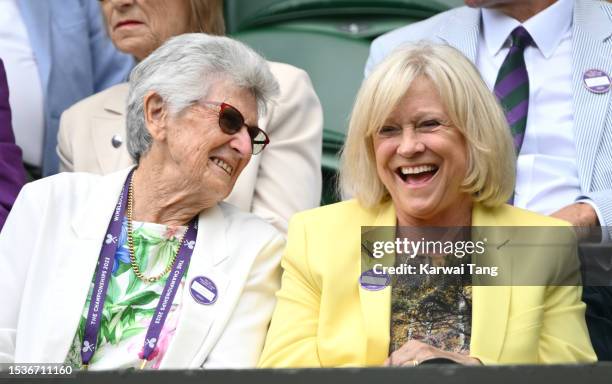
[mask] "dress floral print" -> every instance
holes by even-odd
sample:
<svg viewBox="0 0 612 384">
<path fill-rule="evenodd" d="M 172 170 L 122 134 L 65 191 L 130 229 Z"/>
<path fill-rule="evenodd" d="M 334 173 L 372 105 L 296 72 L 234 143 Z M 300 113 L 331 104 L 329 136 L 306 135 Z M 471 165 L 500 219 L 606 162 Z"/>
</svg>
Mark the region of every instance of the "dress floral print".
<svg viewBox="0 0 612 384">
<path fill-rule="evenodd" d="M 127 238 L 127 221 L 124 217 L 119 239 L 115 239 L 118 245 L 114 258 L 111 278 L 109 284 L 95 353 L 89 365 L 89 369 L 111 369 L 135 367 L 140 365 L 144 340 L 149 325 L 167 279 L 167 275 L 155 283 L 145 283 L 136 277 L 131 268 Z M 155 276 L 162 272 L 171 261 L 179 245 L 179 240 L 187 230 L 187 226 L 167 226 L 153 223 L 133 222 L 133 236 L 136 258 L 141 269 L 146 276 Z M 158 368 L 175 332 L 181 308 L 181 298 L 185 282 L 184 275 L 180 287 L 176 295 L 166 321 L 161 331 L 157 346 L 147 367 L 153 369 Z M 81 348 L 94 348 L 94 346 L 82 346 L 82 339 L 94 284 L 93 278 L 77 331 L 65 362 L 76 368 L 81 368 Z"/>
</svg>

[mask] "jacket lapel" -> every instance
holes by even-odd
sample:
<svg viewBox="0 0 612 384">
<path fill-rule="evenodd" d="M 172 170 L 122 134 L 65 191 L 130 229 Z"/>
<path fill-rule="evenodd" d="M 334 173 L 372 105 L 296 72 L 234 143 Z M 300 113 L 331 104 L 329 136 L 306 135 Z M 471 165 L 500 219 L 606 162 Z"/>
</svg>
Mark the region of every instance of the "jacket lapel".
<svg viewBox="0 0 612 384">
<path fill-rule="evenodd" d="M 460 51 L 474 64 L 476 61 L 479 35 L 481 22 L 480 19 L 480 10 L 467 7 L 462 7 L 457 9 L 452 13 L 452 17 L 449 21 L 445 23 L 438 33 L 437 37 Z"/>
<path fill-rule="evenodd" d="M 359 286 L 359 295 L 366 339 L 366 348 L 363 355 L 363 360 L 366 365 L 378 365 L 381 361 L 385 360 L 388 354 L 390 335 L 390 320 L 391 288 L 390 286 L 378 291 L 370 291 Z M 382 206 L 375 219 L 373 226 L 396 227 L 396 222 L 395 210 L 392 203 L 387 203 Z"/>
<path fill-rule="evenodd" d="M 572 78 L 574 111 L 574 129 L 579 176 L 583 192 L 590 192 L 594 165 L 603 131 L 606 117 L 611 98 L 612 91 L 599 94 L 591 92 L 585 87 L 583 77 L 585 72 L 592 69 L 598 69 L 612 76 L 612 45 L 609 39 L 612 32 L 612 15 L 606 14 L 605 9 L 612 8 L 605 2 L 600 3 L 577 1 L 574 9 L 572 54 L 573 72 Z"/>
<path fill-rule="evenodd" d="M 498 361 L 505 339 L 509 310 L 511 289 L 509 285 L 499 286 L 481 281 L 479 285 L 474 285 L 472 289 L 472 332 L 470 346 L 470 355 L 480 358 L 485 363 Z M 505 243 L 508 233 L 507 227 L 503 228 L 503 221 L 499 220 L 499 212 L 504 208 L 488 209 L 476 204 L 473 211 L 472 224 L 475 230 L 480 230 L 486 233 L 487 242 L 486 253 L 483 259 L 477 259 L 477 264 L 498 266 L 500 275 L 510 284 L 512 271 L 510 258 L 505 258 L 496 245 Z M 481 236 L 477 235 L 475 239 L 480 240 Z"/>
<path fill-rule="evenodd" d="M 219 266 L 228 256 L 226 242 L 226 221 L 220 208 L 216 206 L 201 213 L 198 222 L 198 236 L 190 264 L 182 296 L 182 306 L 180 316 L 175 335 L 160 365 L 160 369 L 197 368 L 205 361 L 208 352 L 203 347 L 215 319 L 225 306 L 225 300 L 231 279 Z M 213 281 L 217 288 L 217 299 L 212 305 L 202 305 L 194 300 L 190 292 L 190 284 L 196 276 L 204 276 Z"/>
<path fill-rule="evenodd" d="M 47 296 L 57 298 L 53 301 L 54 311 L 47 311 L 50 315 L 40 321 L 41 326 L 46 329 L 44 334 L 48 336 L 48 342 L 38 346 L 40 355 L 41 361 L 60 362 L 66 357 L 78 326 L 85 303 L 107 228 L 120 194 L 125 179 L 129 170 L 124 170 L 102 178 L 99 184 L 92 186 L 93 193 L 77 210 L 70 229 L 74 235 L 73 241 L 66 245 L 66 254 L 60 259 L 60 263 L 54 270 L 57 274 Z"/>
<path fill-rule="evenodd" d="M 92 117 L 92 122 L 89 126 L 96 156 L 102 174 L 106 174 L 114 172 L 114 170 L 126 167 L 133 163 L 127 151 L 126 145 L 126 101 L 129 85 L 125 83 L 114 87 L 104 100 L 103 111 Z M 113 147 L 112 140 L 114 135 L 118 135 L 123 141 L 122 145 L 118 148 Z"/>
</svg>

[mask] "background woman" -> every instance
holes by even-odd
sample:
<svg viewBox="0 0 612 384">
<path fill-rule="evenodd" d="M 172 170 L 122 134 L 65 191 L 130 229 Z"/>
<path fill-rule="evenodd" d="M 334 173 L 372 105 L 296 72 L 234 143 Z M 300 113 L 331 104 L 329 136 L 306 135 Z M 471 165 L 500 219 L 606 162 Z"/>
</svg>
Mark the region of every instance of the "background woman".
<svg viewBox="0 0 612 384">
<path fill-rule="evenodd" d="M 270 222 L 282 232 L 286 232 L 288 219 L 296 212 L 318 206 L 321 195 L 322 110 L 307 73 L 288 64 L 269 62 L 270 68 L 280 85 L 280 94 L 265 114 L 261 115 L 258 124 L 270 137 L 271 143 L 267 151 L 250 162 L 227 200 L 243 210 L 252 212 Z M 102 0 L 101 5 L 111 39 L 117 48 L 141 61 L 170 37 L 190 32 L 202 32 L 220 36 L 224 33 L 223 0 Z M 61 116 L 58 150 L 61 171 L 81 171 L 105 174 L 130 166 L 132 162 L 125 145 L 125 102 L 127 95 L 127 84 L 120 84 L 77 103 Z"/>
<path fill-rule="evenodd" d="M 127 119 L 127 147 L 137 167 L 104 176 L 81 173 L 61 174 L 28 184 L 21 192 L 0 236 L 0 269 L 8 275 L 0 281 L 0 349 L 0 363 L 65 363 L 93 369 L 150 368 L 249 367 L 257 363 L 274 303 L 273 293 L 278 289 L 278 262 L 284 242 L 281 234 L 264 221 L 222 202 L 253 155 L 262 152 L 266 144 L 266 134 L 257 127 L 258 115 L 279 89 L 265 61 L 249 48 L 231 39 L 188 33 L 170 40 L 135 67 L 130 80 Z"/>
<path fill-rule="evenodd" d="M 343 156 L 341 179 L 344 192 L 354 195 L 356 199 L 294 215 L 290 226 L 287 246 L 282 262 L 284 273 L 276 307 L 260 363 L 261 367 L 400 365 L 417 365 L 436 356 L 463 364 L 537 363 L 586 362 L 595 360 L 584 321 L 584 304 L 580 302 L 580 288 L 576 286 L 482 286 L 460 285 L 452 292 L 444 285 L 433 286 L 427 292 L 418 284 L 397 296 L 398 286 L 367 286 L 361 278 L 361 228 L 365 226 L 409 228 L 492 226 L 564 226 L 568 223 L 511 207 L 505 203 L 511 195 L 514 183 L 513 146 L 504 114 L 472 65 L 451 46 L 409 46 L 393 54 L 364 81 L 355 103 Z M 544 256 L 555 256 L 554 260 L 572 261 L 570 251 L 539 247 Z M 417 308 L 436 305 L 438 316 L 449 320 L 439 321 Z M 498 253 L 503 261 L 507 248 L 494 248 L 486 253 Z M 549 271 L 542 269 L 545 281 L 550 281 Z M 411 295 L 409 305 L 405 305 L 403 294 Z"/>
</svg>

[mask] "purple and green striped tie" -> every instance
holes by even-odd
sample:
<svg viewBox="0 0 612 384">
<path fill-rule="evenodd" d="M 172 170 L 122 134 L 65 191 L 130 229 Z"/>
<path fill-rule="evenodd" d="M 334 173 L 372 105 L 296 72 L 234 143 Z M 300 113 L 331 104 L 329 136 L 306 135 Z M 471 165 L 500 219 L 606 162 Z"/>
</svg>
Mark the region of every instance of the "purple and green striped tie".
<svg viewBox="0 0 612 384">
<path fill-rule="evenodd" d="M 523 140 L 525 132 L 527 119 L 529 96 L 529 80 L 524 58 L 524 51 L 533 41 L 528 31 L 524 27 L 520 26 L 513 30 L 510 36 L 512 44 L 508 53 L 499 71 L 494 88 L 494 92 L 504 109 L 514 140 L 515 149 L 517 154 L 519 153 Z"/>
</svg>

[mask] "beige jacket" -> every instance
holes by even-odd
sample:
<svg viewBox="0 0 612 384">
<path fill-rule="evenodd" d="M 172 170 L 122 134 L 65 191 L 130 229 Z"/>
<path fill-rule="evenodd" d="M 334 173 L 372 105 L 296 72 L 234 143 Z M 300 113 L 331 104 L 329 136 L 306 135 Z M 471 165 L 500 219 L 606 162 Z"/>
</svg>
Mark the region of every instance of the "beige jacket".
<svg viewBox="0 0 612 384">
<path fill-rule="evenodd" d="M 238 179 L 233 191 L 226 200 L 243 210 L 252 212 L 269 222 L 282 232 L 286 233 L 288 220 L 294 213 L 318 206 L 321 195 L 322 108 L 306 72 L 287 64 L 269 62 L 270 68 L 280 84 L 280 96 L 269 106 L 267 114 L 260 117 L 259 126 L 268 133 L 271 143 L 262 153 L 253 157 Z M 128 153 L 125 143 L 125 120 L 128 83 L 123 83 L 87 98 L 74 105 L 63 113 L 61 117 L 57 151 L 60 159 L 60 171 L 79 172 L 88 172 L 105 175 L 130 166 L 133 162 Z M 113 137 L 120 137 L 123 142 L 117 149 L 112 144 Z"/>
</svg>

